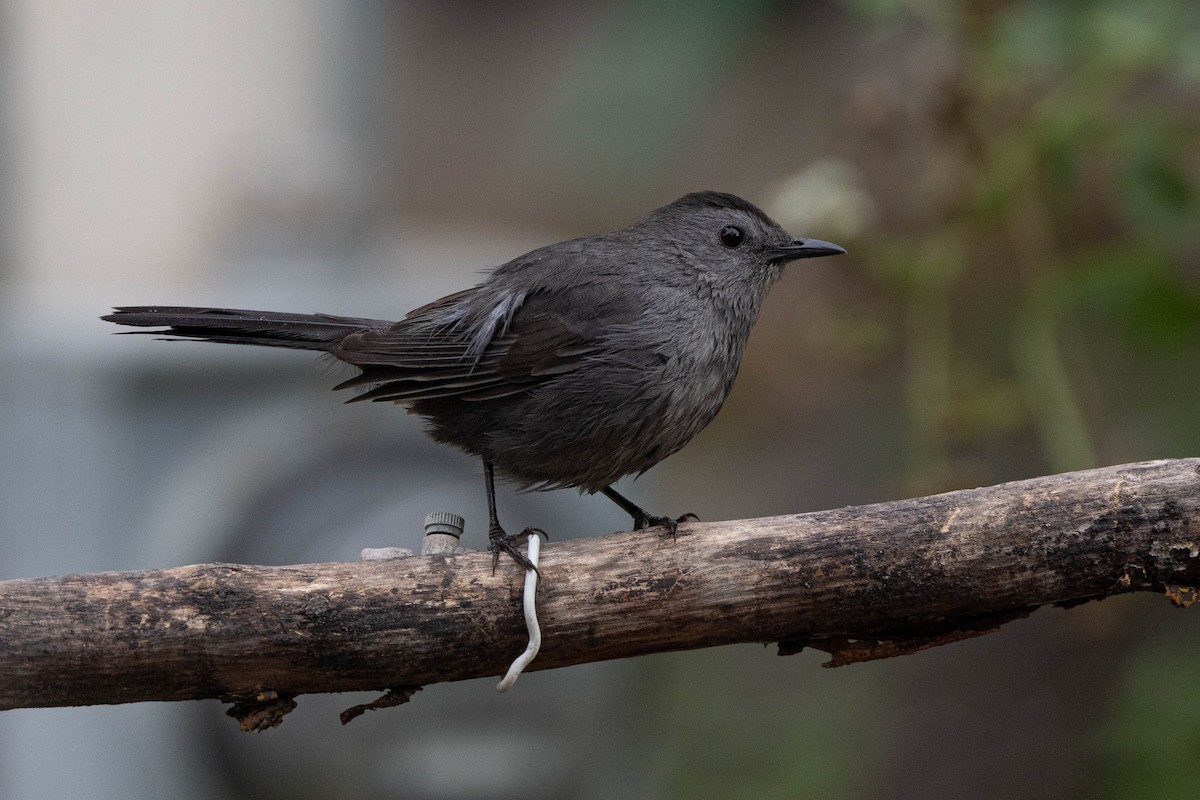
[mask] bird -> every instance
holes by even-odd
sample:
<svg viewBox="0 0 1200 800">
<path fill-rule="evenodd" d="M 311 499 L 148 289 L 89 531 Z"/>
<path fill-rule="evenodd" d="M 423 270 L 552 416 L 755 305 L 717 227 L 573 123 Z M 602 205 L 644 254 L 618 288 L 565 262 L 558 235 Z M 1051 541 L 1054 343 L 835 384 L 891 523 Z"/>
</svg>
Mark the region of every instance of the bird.
<svg viewBox="0 0 1200 800">
<path fill-rule="evenodd" d="M 792 237 L 756 205 L 728 192 L 691 192 L 624 228 L 540 247 L 492 269 L 480 283 L 416 308 L 397 321 L 328 315 L 180 306 L 120 306 L 101 319 L 167 338 L 320 351 L 357 368 L 360 373 L 333 388 L 363 390 L 346 402 L 391 402 L 425 418 L 431 437 L 482 459 L 494 573 L 501 552 L 526 568 L 533 567 L 516 546 L 539 528 L 511 535 L 500 525 L 495 496 L 496 474 L 526 490 L 572 489 L 605 495 L 631 516 L 634 530 L 661 527 L 673 538 L 679 523 L 696 516 L 652 516 L 612 487 L 620 477 L 643 473 L 684 446 L 717 415 L 735 380 L 748 337 L 766 296 L 789 261 L 846 253 L 842 247 L 822 240 Z"/>
</svg>

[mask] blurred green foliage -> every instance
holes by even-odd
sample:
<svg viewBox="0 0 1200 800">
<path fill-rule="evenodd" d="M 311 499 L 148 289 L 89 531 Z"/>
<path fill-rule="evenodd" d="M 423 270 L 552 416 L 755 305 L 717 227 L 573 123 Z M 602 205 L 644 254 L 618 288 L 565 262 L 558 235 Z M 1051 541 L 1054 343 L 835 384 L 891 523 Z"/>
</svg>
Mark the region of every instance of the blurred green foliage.
<svg viewBox="0 0 1200 800">
<path fill-rule="evenodd" d="M 854 0 L 851 5 L 881 38 L 919 29 L 925 42 L 915 50 L 905 76 L 881 75 L 863 94 L 859 164 L 875 181 L 884 237 L 861 245 L 874 279 L 904 300 L 903 351 L 912 489 L 932 489 L 960 483 L 974 456 L 998 440 L 1032 431 L 1049 472 L 1110 462 L 1196 451 L 1200 429 L 1185 425 L 1171 452 L 1152 452 L 1157 441 L 1131 447 L 1121 428 L 1132 404 L 1143 411 L 1156 397 L 1186 391 L 1200 363 L 1200 4 L 1187 0 L 1072 2 L 1033 0 L 958 4 L 925 0 Z M 897 180 L 897 167 L 871 163 L 883 159 L 903 160 L 907 181 Z M 1109 394 L 1094 390 L 1115 385 L 1127 387 Z"/>
<path fill-rule="evenodd" d="M 778 658 L 754 644 L 695 653 L 673 654 L 651 662 L 662 674 L 651 678 L 656 690 L 647 697 L 661 718 L 672 720 L 673 740 L 666 742 L 663 762 L 673 765 L 674 771 L 667 775 L 672 797 L 771 798 L 776 797 L 846 799 L 864 796 L 869 787 L 870 771 L 864 767 L 881 758 L 882 744 L 877 733 L 880 664 L 860 665 L 860 673 L 824 672 L 822 681 L 797 681 L 798 674 L 817 669 L 820 659 L 812 650 L 802 656 Z M 730 704 L 729 675 L 738 676 L 738 704 Z"/>
<path fill-rule="evenodd" d="M 1200 739 L 1200 687 L 1193 677 L 1195 655 L 1179 652 L 1179 641 L 1162 642 L 1162 647 L 1143 653 L 1130 664 L 1111 709 L 1108 724 L 1098 735 L 1098 761 L 1093 791 L 1096 797 L 1130 800 L 1193 796 L 1200 781 L 1200 761 L 1197 757 Z"/>
<path fill-rule="evenodd" d="M 879 78 L 883 87 L 901 87 L 904 96 L 885 112 L 870 108 L 860 147 L 864 173 L 890 176 L 873 187 L 882 216 L 882 240 L 864 243 L 871 276 L 903 305 L 902 377 L 906 390 L 911 488 L 927 491 L 962 484 L 974 476 L 977 462 L 996 468 L 998 443 L 1029 434 L 1048 472 L 1200 452 L 1200 59 L 1200 5 L 1190 0 L 1075 2 L 1040 0 L 956 4 L 923 0 L 857 0 L 851 4 L 881 37 L 918 27 L 930 39 L 914 54 L 907 79 Z M 1195 660 L 1197 642 L 1185 638 L 1153 648 L 1133 648 L 1125 666 L 1114 649 L 1114 668 L 1121 671 L 1105 727 L 1093 743 L 1097 759 L 1088 790 L 1107 797 L 1161 797 L 1189 795 L 1197 779 L 1199 698 L 1188 665 Z M 906 159 L 910 182 L 900 182 L 879 159 Z M 891 93 L 875 88 L 865 96 L 884 99 Z"/>
</svg>

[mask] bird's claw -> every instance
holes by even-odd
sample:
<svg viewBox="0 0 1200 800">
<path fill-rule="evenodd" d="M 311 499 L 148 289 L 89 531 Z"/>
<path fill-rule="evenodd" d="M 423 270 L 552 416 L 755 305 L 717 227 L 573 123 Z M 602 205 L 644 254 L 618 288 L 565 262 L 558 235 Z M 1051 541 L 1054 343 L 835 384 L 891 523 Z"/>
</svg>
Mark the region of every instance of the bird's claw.
<svg viewBox="0 0 1200 800">
<path fill-rule="evenodd" d="M 634 519 L 634 529 L 641 530 L 653 527 L 662 527 L 666 530 L 660 534 L 662 538 L 670 538 L 674 542 L 677 538 L 677 529 L 679 524 L 688 521 L 699 521 L 699 517 L 693 513 L 688 512 L 676 518 L 661 516 L 642 515 Z"/>
<path fill-rule="evenodd" d="M 493 555 L 493 576 L 495 573 L 501 552 L 506 553 L 525 570 L 532 570 L 540 576 L 540 572 L 534 564 L 519 550 L 517 545 L 526 542 L 531 535 L 549 536 L 541 528 L 528 527 L 514 535 L 507 534 L 502 528 L 495 527 L 489 530 L 489 549 Z"/>
</svg>

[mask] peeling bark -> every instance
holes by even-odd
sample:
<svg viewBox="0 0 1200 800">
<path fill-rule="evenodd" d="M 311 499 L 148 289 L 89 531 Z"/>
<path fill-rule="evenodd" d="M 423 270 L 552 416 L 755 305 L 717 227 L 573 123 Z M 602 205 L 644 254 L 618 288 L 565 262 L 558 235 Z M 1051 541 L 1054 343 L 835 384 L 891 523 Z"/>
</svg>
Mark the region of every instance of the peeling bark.
<svg viewBox="0 0 1200 800">
<path fill-rule="evenodd" d="M 832 653 L 832 665 L 901 654 L 988 632 L 1047 603 L 1065 605 L 1143 589 L 1162 592 L 1179 607 L 1195 603 L 1200 580 L 1200 458 L 1130 464 L 874 505 L 759 519 L 681 525 L 675 542 L 644 531 L 546 545 L 542 553 L 538 608 L 545 642 L 532 670 L 741 642 L 780 642 L 783 654 L 809 645 Z M 0 582 L 0 708 L 214 698 L 237 703 L 239 720 L 255 729 L 277 724 L 295 694 L 391 688 L 379 706 L 401 702 L 423 684 L 501 674 L 526 643 L 520 603 L 522 572 L 507 559 L 493 575 L 489 553 L 278 567 L 212 564 L 137 572 L 103 573 Z"/>
</svg>

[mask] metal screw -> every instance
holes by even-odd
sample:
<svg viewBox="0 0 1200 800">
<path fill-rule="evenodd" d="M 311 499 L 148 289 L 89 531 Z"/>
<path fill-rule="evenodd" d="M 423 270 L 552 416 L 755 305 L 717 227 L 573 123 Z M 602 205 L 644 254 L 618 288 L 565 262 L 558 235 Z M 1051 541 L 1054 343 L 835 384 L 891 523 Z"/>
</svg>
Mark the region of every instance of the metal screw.
<svg viewBox="0 0 1200 800">
<path fill-rule="evenodd" d="M 438 553 L 452 553 L 459 549 L 459 541 L 465 526 L 465 521 L 463 517 L 449 512 L 432 512 L 425 517 L 425 528 L 426 534 L 422 544 L 422 555 Z"/>
</svg>

